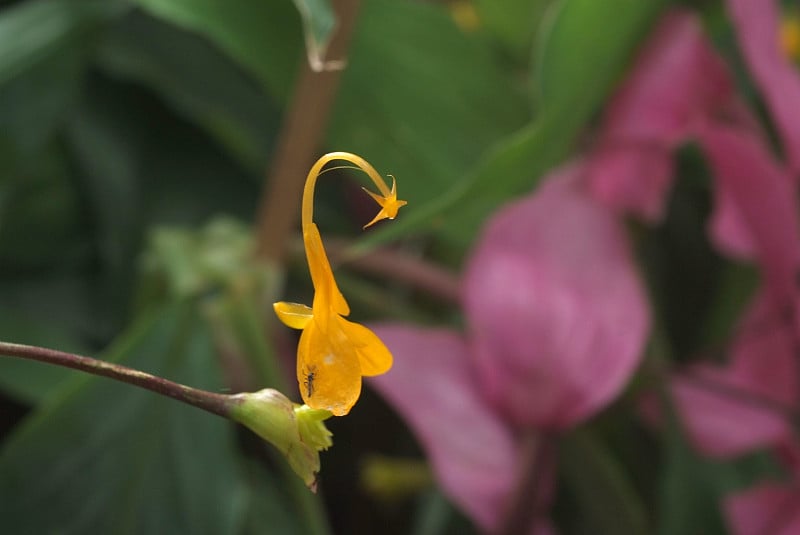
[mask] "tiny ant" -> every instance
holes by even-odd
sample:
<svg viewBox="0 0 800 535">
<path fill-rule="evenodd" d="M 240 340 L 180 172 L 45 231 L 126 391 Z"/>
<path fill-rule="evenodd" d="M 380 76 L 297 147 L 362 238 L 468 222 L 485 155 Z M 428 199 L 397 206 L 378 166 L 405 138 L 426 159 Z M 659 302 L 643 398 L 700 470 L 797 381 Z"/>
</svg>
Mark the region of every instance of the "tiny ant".
<svg viewBox="0 0 800 535">
<path fill-rule="evenodd" d="M 303 384 L 306 388 L 307 396 L 305 397 L 309 398 L 313 395 L 314 387 L 313 383 L 316 376 L 316 366 L 310 366 L 308 369 L 305 380 L 304 379 Z"/>
</svg>

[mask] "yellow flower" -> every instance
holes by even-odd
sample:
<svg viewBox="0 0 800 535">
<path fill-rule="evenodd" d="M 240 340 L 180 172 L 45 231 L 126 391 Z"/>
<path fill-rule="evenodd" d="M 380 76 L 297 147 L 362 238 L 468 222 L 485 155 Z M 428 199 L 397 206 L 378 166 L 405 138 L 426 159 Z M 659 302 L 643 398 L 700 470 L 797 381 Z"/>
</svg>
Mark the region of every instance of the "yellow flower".
<svg viewBox="0 0 800 535">
<path fill-rule="evenodd" d="M 381 206 L 381 210 L 372 220 L 362 228 L 366 229 L 378 221 L 386 218 L 391 219 L 395 218 L 400 207 L 404 206 L 408 202 L 397 199 L 396 190 L 396 180 L 391 174 L 393 181 L 391 191 L 387 191 L 383 183 L 379 181 L 379 189 L 381 189 L 383 195 L 376 194 L 364 188 L 361 188 L 369 195 Z"/>
<path fill-rule="evenodd" d="M 343 152 L 328 153 L 315 163 L 308 175 L 302 201 L 302 226 L 305 249 L 315 294 L 312 307 L 296 303 L 280 302 L 274 304 L 275 311 L 281 321 L 290 327 L 302 330 L 297 352 L 297 378 L 303 400 L 310 408 L 327 410 L 338 416 L 347 414 L 360 395 L 362 376 L 378 375 L 387 372 L 393 363 L 391 353 L 374 333 L 362 325 L 344 319 L 349 313 L 349 306 L 338 288 L 317 227 L 312 221 L 314 188 L 318 177 L 327 163 L 334 160 L 344 160 L 356 165 L 368 175 L 379 189 L 380 195 L 367 191 L 381 207 L 379 214 L 364 228 L 383 218 L 393 219 L 406 202 L 397 199 L 395 182 L 390 190 L 372 166 L 357 155 Z"/>
</svg>

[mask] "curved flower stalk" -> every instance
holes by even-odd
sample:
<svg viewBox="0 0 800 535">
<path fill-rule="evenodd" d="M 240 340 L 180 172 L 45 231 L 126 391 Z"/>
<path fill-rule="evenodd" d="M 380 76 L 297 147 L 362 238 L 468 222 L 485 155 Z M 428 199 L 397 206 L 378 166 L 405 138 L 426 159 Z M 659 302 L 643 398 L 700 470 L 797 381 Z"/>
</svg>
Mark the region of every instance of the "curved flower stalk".
<svg viewBox="0 0 800 535">
<path fill-rule="evenodd" d="M 309 171 L 303 193 L 302 208 L 302 230 L 305 249 L 315 294 L 312 307 L 296 303 L 280 302 L 274 304 L 274 309 L 280 320 L 289 327 L 302 330 L 297 352 L 297 377 L 302 399 L 310 408 L 327 410 L 337 416 L 346 415 L 360 396 L 362 376 L 373 376 L 385 373 L 392 366 L 392 355 L 383 343 L 372 331 L 361 325 L 344 319 L 349 313 L 349 306 L 338 288 L 317 227 L 313 220 L 313 200 L 316 182 L 326 164 L 336 160 L 343 160 L 353 164 L 366 173 L 379 190 L 379 195 L 366 190 L 382 209 L 365 228 L 382 219 L 394 219 L 398 211 L 407 202 L 397 199 L 395 180 L 390 189 L 372 166 L 359 156 L 344 152 L 334 152 L 322 156 Z"/>
</svg>

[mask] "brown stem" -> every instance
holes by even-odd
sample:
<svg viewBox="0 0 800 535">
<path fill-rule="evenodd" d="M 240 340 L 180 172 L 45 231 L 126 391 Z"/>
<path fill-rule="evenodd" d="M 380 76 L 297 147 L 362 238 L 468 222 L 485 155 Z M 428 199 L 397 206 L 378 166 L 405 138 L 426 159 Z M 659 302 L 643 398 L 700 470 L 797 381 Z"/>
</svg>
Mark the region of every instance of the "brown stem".
<svg viewBox="0 0 800 535">
<path fill-rule="evenodd" d="M 304 60 L 303 65 L 282 130 L 272 163 L 267 173 L 268 181 L 259 203 L 257 230 L 257 256 L 276 265 L 283 265 L 292 229 L 296 222 L 306 175 L 324 136 L 341 75 L 341 70 L 314 72 Z M 345 58 L 354 29 L 360 0 L 339 0 L 334 3 L 338 27 L 329 46 L 328 59 Z"/>
<path fill-rule="evenodd" d="M 531 532 L 531 527 L 541 514 L 545 480 L 549 470 L 548 465 L 554 452 L 556 444 L 556 436 L 531 430 L 526 433 L 522 438 L 520 469 L 520 478 L 517 486 L 509 500 L 507 512 L 503 519 L 497 532 L 498 535 L 523 535 Z"/>
<path fill-rule="evenodd" d="M 92 358 L 46 348 L 5 342 L 0 342 L 0 355 L 12 356 L 70 368 L 137 386 L 227 418 L 231 407 L 238 402 L 234 397 L 193 388 L 124 366 Z"/>
<path fill-rule="evenodd" d="M 327 239 L 327 248 L 331 261 L 340 265 L 345 264 L 360 272 L 380 275 L 393 280 L 404 282 L 453 304 L 460 304 L 460 282 L 456 274 L 440 266 L 397 250 L 386 248 L 380 248 L 364 254 L 353 254 L 351 248 L 351 242 L 340 239 Z M 303 252 L 298 249 L 298 254 Z"/>
</svg>

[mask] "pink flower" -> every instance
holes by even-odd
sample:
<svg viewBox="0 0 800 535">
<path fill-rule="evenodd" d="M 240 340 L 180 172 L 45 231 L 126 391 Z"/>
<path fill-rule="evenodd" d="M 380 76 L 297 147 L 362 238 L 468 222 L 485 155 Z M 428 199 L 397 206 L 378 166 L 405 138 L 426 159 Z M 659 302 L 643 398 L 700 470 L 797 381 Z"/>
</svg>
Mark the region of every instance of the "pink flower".
<svg viewBox="0 0 800 535">
<path fill-rule="evenodd" d="M 657 221 L 663 216 L 664 204 L 673 178 L 674 152 L 681 144 L 697 139 L 709 159 L 715 179 L 715 209 L 709 224 L 710 235 L 720 250 L 733 256 L 746 258 L 758 253 L 763 267 L 775 268 L 776 251 L 774 241 L 780 239 L 789 256 L 797 250 L 797 240 L 790 242 L 788 234 L 797 232 L 797 224 L 787 212 L 795 209 L 790 175 L 770 154 L 760 128 L 737 94 L 726 65 L 709 44 L 696 17 L 687 11 L 673 10 L 664 17 L 635 63 L 631 73 L 616 94 L 606 112 L 597 144 L 588 158 L 588 178 L 591 190 L 596 197 L 617 210 L 632 212 L 649 221 Z M 753 226 L 773 225 L 775 218 L 781 218 L 786 229 L 771 237 Z M 800 133 L 800 101 L 798 97 L 792 106 L 797 118 L 792 123 Z M 759 189 L 758 195 L 744 194 L 744 188 Z M 786 291 L 784 272 L 780 286 Z"/>
<path fill-rule="evenodd" d="M 502 520 L 519 476 L 520 435 L 525 429 L 564 430 L 588 419 L 618 395 L 638 363 L 649 326 L 648 308 L 629 255 L 623 229 L 613 216 L 584 193 L 577 179 L 583 167 L 575 165 L 555 172 L 534 194 L 503 207 L 488 223 L 468 262 L 462 294 L 469 326 L 466 335 L 443 329 L 424 329 L 401 325 L 374 326 L 395 356 L 393 372 L 370 381 L 408 422 L 425 448 L 444 491 L 482 528 L 494 531 Z M 545 490 L 531 506 L 540 520 L 531 530 L 549 530 L 542 512 L 552 498 L 552 459 L 541 467 Z"/>
<path fill-rule="evenodd" d="M 800 493 L 795 485 L 767 483 L 727 497 L 723 505 L 728 523 L 733 535 L 759 535 L 763 534 L 778 535 L 794 535 L 800 532 Z"/>
<path fill-rule="evenodd" d="M 478 526 L 487 531 L 496 531 L 507 508 L 507 501 L 517 482 L 521 452 L 517 435 L 485 400 L 480 389 L 480 380 L 470 362 L 470 348 L 460 334 L 446 329 L 427 329 L 397 325 L 371 325 L 396 357 L 392 372 L 384 376 L 368 379 L 368 383 L 379 391 L 404 419 L 420 440 L 442 489 Z M 539 508 L 536 527 L 530 532 L 542 535 L 550 533 L 544 512 L 552 498 L 554 481 L 552 472 L 542 475 L 545 491 L 533 507 Z M 552 461 L 542 469 L 551 472 L 554 468 Z"/>
<path fill-rule="evenodd" d="M 542 185 L 536 194 L 505 207 L 489 222 L 469 262 L 464 278 L 464 302 L 470 329 L 468 334 L 486 397 L 515 425 L 562 431 L 580 423 L 614 398 L 637 366 L 649 327 L 648 308 L 631 260 L 625 233 L 614 215 L 580 191 L 581 164 L 559 170 L 557 177 Z"/>
<path fill-rule="evenodd" d="M 792 429 L 786 415 L 796 405 L 798 388 L 796 363 L 794 359 L 792 332 L 789 325 L 776 316 L 768 300 L 761 296 L 751 308 L 730 348 L 730 358 L 726 366 L 720 367 L 703 364 L 692 366 L 672 380 L 671 387 L 677 410 L 687 428 L 690 439 L 698 450 L 709 456 L 728 458 L 784 441 L 792 435 Z"/>
<path fill-rule="evenodd" d="M 724 125 L 706 124 L 699 131 L 700 142 L 717 181 L 717 188 L 726 199 L 730 210 L 736 210 L 738 223 L 746 233 L 763 272 L 766 285 L 777 309 L 783 311 L 793 309 L 797 293 L 797 275 L 800 270 L 800 224 L 795 190 L 787 171 L 772 157 L 762 139 L 750 131 Z"/>
<path fill-rule="evenodd" d="M 693 135 L 695 125 L 710 115 L 736 108 L 732 82 L 725 65 L 710 47 L 697 18 L 687 11 L 675 10 L 664 16 L 635 62 L 630 74 L 617 92 L 606 110 L 598 141 L 589 158 L 588 177 L 590 188 L 595 196 L 616 209 L 632 212 L 649 221 L 659 221 L 663 215 L 665 198 L 673 178 L 673 151 Z"/>
<path fill-rule="evenodd" d="M 790 61 L 780 49 L 778 1 L 770 0 L 728 0 L 727 4 L 732 21 L 739 35 L 739 40 L 743 55 L 757 83 L 782 139 L 784 152 L 792 171 L 796 174 L 800 171 L 800 76 Z"/>
</svg>

